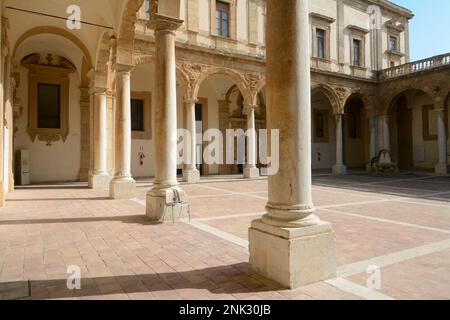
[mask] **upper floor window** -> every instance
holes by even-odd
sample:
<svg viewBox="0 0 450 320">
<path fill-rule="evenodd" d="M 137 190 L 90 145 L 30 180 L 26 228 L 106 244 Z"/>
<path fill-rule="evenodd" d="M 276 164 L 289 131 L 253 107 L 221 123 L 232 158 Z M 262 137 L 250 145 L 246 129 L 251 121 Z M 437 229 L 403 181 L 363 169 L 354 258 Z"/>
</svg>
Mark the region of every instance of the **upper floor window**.
<svg viewBox="0 0 450 320">
<path fill-rule="evenodd" d="M 230 15 L 230 5 L 227 3 L 220 1 L 216 1 L 216 20 L 215 18 L 216 33 L 217 35 L 225 37 L 229 37 L 230 35 L 229 29 Z"/>
<path fill-rule="evenodd" d="M 397 37 L 393 36 L 390 36 L 389 39 L 389 50 L 392 51 L 398 51 L 398 42 Z"/>
<path fill-rule="evenodd" d="M 357 39 L 353 39 L 353 65 L 356 66 L 361 66 L 362 64 L 362 45 L 361 40 Z"/>
<path fill-rule="evenodd" d="M 325 30 L 321 29 L 317 28 L 319 29 L 316 29 L 316 33 L 317 49 L 317 58 L 325 59 Z"/>
<path fill-rule="evenodd" d="M 328 17 L 314 12 L 310 14 L 310 20 L 312 35 L 312 57 L 319 59 L 328 61 L 331 60 L 330 43 L 330 37 L 332 25 L 335 21 L 335 18 Z M 325 66 L 321 63 L 321 67 Z"/>
</svg>

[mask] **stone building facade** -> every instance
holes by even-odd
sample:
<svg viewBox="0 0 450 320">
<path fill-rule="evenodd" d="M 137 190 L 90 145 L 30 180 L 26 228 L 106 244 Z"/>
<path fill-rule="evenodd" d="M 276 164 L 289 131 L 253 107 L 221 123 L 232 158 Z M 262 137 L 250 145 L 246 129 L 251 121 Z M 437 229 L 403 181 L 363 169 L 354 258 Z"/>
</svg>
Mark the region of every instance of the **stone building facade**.
<svg viewBox="0 0 450 320">
<path fill-rule="evenodd" d="M 203 175 L 242 173 L 247 178 L 258 177 L 260 165 L 257 155 L 255 139 L 248 138 L 246 165 L 201 165 L 198 159 L 209 143 L 200 138 L 207 129 L 266 128 L 266 0 L 180 0 L 168 5 L 163 1 L 145 0 L 47 1 L 1 0 L 1 16 L 1 89 L 0 109 L 5 117 L 0 132 L 2 202 L 21 174 L 17 156 L 20 150 L 29 150 L 28 166 L 31 183 L 70 181 L 88 181 L 91 188 L 111 187 L 112 198 L 132 196 L 135 178 L 152 177 L 165 170 L 164 163 L 174 165 L 165 154 L 164 144 L 177 138 L 164 132 L 173 126 L 194 132 L 191 148 L 196 163 L 177 167 L 187 182 L 196 182 Z M 312 116 L 312 169 L 330 169 L 336 174 L 345 174 L 348 168 L 364 168 L 381 149 L 389 149 L 404 170 L 434 170 L 440 174 L 447 174 L 448 152 L 448 106 L 450 87 L 450 54 L 415 62 L 409 62 L 409 20 L 414 17 L 411 11 L 384 0 L 309 0 L 309 10 Z M 157 46 L 165 45 L 166 57 L 171 55 L 171 36 L 175 39 L 175 81 L 159 70 Z M 167 92 L 161 83 L 174 81 L 177 86 L 171 97 L 177 109 L 171 110 L 172 119 L 167 120 L 157 104 Z M 149 16 L 158 10 L 176 19 L 162 26 L 153 24 Z M 65 19 L 79 12 L 71 6 L 74 1 L 80 10 L 81 23 L 78 27 Z M 40 105 L 52 106 L 42 111 Z"/>
</svg>

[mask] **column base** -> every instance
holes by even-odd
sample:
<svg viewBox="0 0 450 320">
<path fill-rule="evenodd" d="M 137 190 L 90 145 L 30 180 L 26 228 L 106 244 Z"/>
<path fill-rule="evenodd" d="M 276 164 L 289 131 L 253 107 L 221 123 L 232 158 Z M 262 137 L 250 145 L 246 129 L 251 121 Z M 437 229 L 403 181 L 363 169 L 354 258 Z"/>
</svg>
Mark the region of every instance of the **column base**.
<svg viewBox="0 0 450 320">
<path fill-rule="evenodd" d="M 332 169 L 333 176 L 334 175 L 346 175 L 347 173 L 347 167 L 344 165 L 334 165 Z"/>
<path fill-rule="evenodd" d="M 110 177 L 108 174 L 104 173 L 105 174 L 90 174 L 89 177 L 88 181 L 88 185 L 90 189 L 107 189 L 109 186 L 110 181 Z"/>
<path fill-rule="evenodd" d="M 447 175 L 448 173 L 448 165 L 446 164 L 437 164 L 435 167 L 435 173 L 439 175 Z"/>
<path fill-rule="evenodd" d="M 146 202 L 146 214 L 149 219 L 156 222 L 179 222 L 181 218 L 188 216 L 189 212 L 189 207 L 185 193 L 178 185 L 173 187 L 164 189 L 152 189 L 147 193 Z"/>
<path fill-rule="evenodd" d="M 136 183 L 134 179 L 132 178 L 114 178 L 110 183 L 110 198 L 118 200 L 123 199 L 131 199 L 135 197 L 136 187 Z"/>
<path fill-rule="evenodd" d="M 255 179 L 259 177 L 260 177 L 260 172 L 258 168 L 256 167 L 253 167 L 249 168 L 244 168 L 244 178 L 247 179 Z"/>
<path fill-rule="evenodd" d="M 259 220 L 253 220 L 249 233 L 250 264 L 253 270 L 268 278 L 273 280 L 288 288 L 293 289 L 310 284 L 330 279 L 336 277 L 336 268 L 335 235 L 329 223 L 325 222 L 321 222 L 317 225 L 309 227 L 299 228 L 281 228 L 268 225 Z"/>
<path fill-rule="evenodd" d="M 200 172 L 196 169 L 192 169 L 194 170 L 183 170 L 183 181 L 185 182 L 192 183 L 196 183 L 200 181 Z"/>
</svg>

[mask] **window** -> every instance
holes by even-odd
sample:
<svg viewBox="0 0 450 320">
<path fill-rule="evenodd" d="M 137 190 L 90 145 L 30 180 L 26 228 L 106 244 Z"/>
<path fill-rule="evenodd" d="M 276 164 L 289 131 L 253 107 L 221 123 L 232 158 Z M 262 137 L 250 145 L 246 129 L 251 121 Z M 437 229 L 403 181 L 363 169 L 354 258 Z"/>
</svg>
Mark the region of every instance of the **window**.
<svg viewBox="0 0 450 320">
<path fill-rule="evenodd" d="M 142 132 L 145 131 L 144 112 L 144 100 L 142 99 L 131 99 L 131 125 L 132 131 Z"/>
<path fill-rule="evenodd" d="M 316 29 L 316 33 L 317 49 L 317 58 L 324 59 L 325 59 L 325 30 L 321 29 L 317 28 L 319 29 Z"/>
<path fill-rule="evenodd" d="M 390 61 L 390 67 L 392 68 L 396 66 L 395 62 L 394 61 Z"/>
<path fill-rule="evenodd" d="M 314 116 L 313 123 L 313 134 L 314 142 L 317 143 L 328 143 L 328 129 L 329 117 L 328 110 L 314 110 L 313 115 Z"/>
<path fill-rule="evenodd" d="M 37 128 L 42 129 L 61 129 L 61 100 L 60 85 L 38 83 L 37 112 Z"/>
<path fill-rule="evenodd" d="M 356 66 L 360 66 L 362 65 L 361 60 L 361 56 L 362 50 L 361 40 L 357 39 L 353 39 L 353 65 Z"/>
<path fill-rule="evenodd" d="M 330 65 L 329 63 L 331 59 L 330 44 L 330 35 L 332 26 L 335 21 L 335 19 L 327 16 L 312 12 L 311 11 L 310 15 L 310 21 L 312 36 L 312 40 L 311 47 L 312 51 L 313 63 L 313 67 L 323 69 L 321 68 L 329 69 Z"/>
<path fill-rule="evenodd" d="M 220 1 L 216 1 L 216 15 L 215 20 L 216 34 L 223 37 L 229 37 L 230 35 L 229 29 L 230 15 L 230 5 L 227 3 Z"/>
<path fill-rule="evenodd" d="M 389 49 L 390 51 L 394 51 L 394 52 L 398 51 L 398 41 L 396 37 L 394 36 L 390 36 L 389 39 Z"/>
<path fill-rule="evenodd" d="M 29 70 L 28 77 L 28 122 L 27 131 L 30 136 L 32 142 L 36 142 L 36 137 L 40 141 L 47 143 L 47 146 L 51 146 L 56 142 L 61 140 L 65 142 L 69 133 L 69 96 L 70 80 L 69 75 L 76 71 L 76 67 L 68 60 L 63 57 L 51 54 L 46 54 L 45 59 L 49 64 L 38 63 L 45 57 L 38 53 L 34 53 L 22 59 L 21 64 Z"/>
<path fill-rule="evenodd" d="M 132 139 L 141 140 L 147 140 L 151 139 L 151 94 L 148 92 L 139 92 L 131 91 L 131 121 Z"/>
</svg>

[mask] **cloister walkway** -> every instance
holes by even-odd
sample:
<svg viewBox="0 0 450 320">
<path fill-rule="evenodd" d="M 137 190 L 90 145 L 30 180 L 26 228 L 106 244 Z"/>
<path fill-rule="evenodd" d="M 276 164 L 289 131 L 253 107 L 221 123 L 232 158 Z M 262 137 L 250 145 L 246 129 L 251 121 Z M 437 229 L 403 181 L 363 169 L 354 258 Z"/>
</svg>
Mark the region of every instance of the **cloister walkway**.
<svg viewBox="0 0 450 320">
<path fill-rule="evenodd" d="M 450 178 L 419 174 L 402 174 L 391 176 L 372 176 L 361 173 L 338 177 L 317 173 L 313 180 L 313 193 L 320 217 L 324 220 L 331 222 L 336 233 L 339 278 L 290 291 L 282 289 L 278 285 L 251 272 L 248 265 L 247 232 L 251 221 L 262 214 L 267 200 L 267 179 L 249 181 L 233 177 L 204 179 L 200 184 L 183 186 L 189 197 L 193 220 L 175 224 L 152 224 L 145 218 L 145 193 L 151 186 L 151 180 L 139 181 L 137 199 L 114 201 L 108 199 L 108 191 L 91 191 L 83 184 L 63 184 L 23 187 L 10 194 L 5 208 L 0 209 L 0 299 L 65 299 L 69 298 L 94 299 L 380 299 L 450 298 Z M 82 278 L 81 290 L 67 290 L 67 266 L 80 266 Z M 366 273 L 372 265 L 380 268 L 380 290 L 367 290 L 367 280 L 377 274 Z"/>
</svg>

